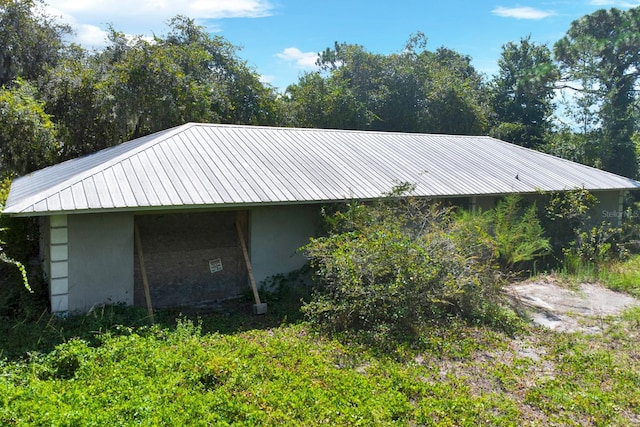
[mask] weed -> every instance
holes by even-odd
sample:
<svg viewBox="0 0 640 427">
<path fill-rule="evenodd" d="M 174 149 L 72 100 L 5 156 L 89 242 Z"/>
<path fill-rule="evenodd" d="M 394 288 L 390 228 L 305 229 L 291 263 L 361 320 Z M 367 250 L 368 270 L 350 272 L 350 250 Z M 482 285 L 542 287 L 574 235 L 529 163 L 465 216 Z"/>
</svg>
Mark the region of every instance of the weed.
<svg viewBox="0 0 640 427">
<path fill-rule="evenodd" d="M 634 296 L 640 297 L 640 255 L 636 255 L 625 261 L 614 262 L 610 264 L 604 269 L 599 272 L 597 277 L 607 286 L 613 290 L 622 291 Z"/>
</svg>

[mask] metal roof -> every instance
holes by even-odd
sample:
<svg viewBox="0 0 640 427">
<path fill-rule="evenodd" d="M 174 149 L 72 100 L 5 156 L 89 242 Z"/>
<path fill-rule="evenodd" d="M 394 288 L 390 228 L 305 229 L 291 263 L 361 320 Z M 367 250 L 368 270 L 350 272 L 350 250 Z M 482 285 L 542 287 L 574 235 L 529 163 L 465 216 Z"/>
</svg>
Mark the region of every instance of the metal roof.
<svg viewBox="0 0 640 427">
<path fill-rule="evenodd" d="M 402 182 L 414 183 L 416 196 L 448 197 L 560 191 L 581 187 L 590 190 L 616 190 L 640 188 L 640 182 L 488 137 L 266 127 L 189 123 L 46 168 L 14 180 L 3 213 L 28 216 L 101 211 L 211 207 L 242 205 L 300 203 L 377 198 Z"/>
</svg>

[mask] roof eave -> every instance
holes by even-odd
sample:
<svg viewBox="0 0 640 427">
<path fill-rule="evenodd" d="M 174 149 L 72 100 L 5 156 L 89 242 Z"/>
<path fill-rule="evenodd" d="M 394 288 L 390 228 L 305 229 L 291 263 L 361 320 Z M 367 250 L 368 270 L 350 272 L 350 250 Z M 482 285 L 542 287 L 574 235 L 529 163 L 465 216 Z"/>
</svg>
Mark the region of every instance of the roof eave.
<svg viewBox="0 0 640 427">
<path fill-rule="evenodd" d="M 336 199 L 281 201 L 237 203 L 200 204 L 192 205 L 170 205 L 148 206 L 136 206 L 90 209 L 63 210 L 51 211 L 29 211 L 14 209 L 6 209 L 1 214 L 15 217 L 33 217 L 63 215 L 112 213 L 133 213 L 140 214 L 164 212 L 218 210 L 230 210 L 249 209 L 258 207 L 275 206 L 312 205 L 339 203 L 344 203 L 355 200 L 362 201 L 370 201 L 383 199 L 388 196 L 381 195 L 377 197 L 368 197 L 364 198 L 354 197 L 347 197 Z M 556 192 L 570 191 L 576 189 L 575 187 L 562 189 L 548 190 L 539 189 L 531 191 L 461 194 L 422 195 L 418 194 L 411 194 L 407 196 L 429 199 L 446 199 L 470 197 L 499 197 L 511 194 L 517 194 L 532 195 Z M 628 191 L 639 190 L 640 187 L 623 187 L 619 188 L 587 188 L 588 191 L 596 192 L 607 191 Z"/>
</svg>

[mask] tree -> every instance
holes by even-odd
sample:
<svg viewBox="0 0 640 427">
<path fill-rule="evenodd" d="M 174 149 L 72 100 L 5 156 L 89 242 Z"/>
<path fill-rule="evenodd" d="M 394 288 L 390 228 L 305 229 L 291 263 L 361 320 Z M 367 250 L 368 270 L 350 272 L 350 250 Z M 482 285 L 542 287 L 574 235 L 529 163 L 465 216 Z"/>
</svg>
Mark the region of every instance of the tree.
<svg viewBox="0 0 640 427">
<path fill-rule="evenodd" d="M 297 84 L 291 85 L 287 88 L 286 97 L 286 104 L 290 111 L 290 117 L 287 124 L 300 127 L 313 127 L 331 129 L 364 129 L 369 127 L 370 121 L 365 105 L 357 99 L 347 82 L 337 79 L 324 78 L 320 73 L 314 72 L 302 75 Z"/>
<path fill-rule="evenodd" d="M 423 51 L 418 58 L 420 75 L 424 76 L 423 81 L 425 98 L 419 116 L 419 125 L 417 131 L 422 132 L 450 134 L 478 134 L 484 132 L 487 124 L 487 112 L 482 98 L 486 98 L 481 76 L 472 66 L 470 57 L 442 47 L 433 52 Z"/>
<path fill-rule="evenodd" d="M 43 104 L 35 98 L 36 89 L 29 83 L 18 78 L 11 88 L 0 88 L 0 164 L 0 272 L 3 284 L 0 288 L 0 316 L 12 312 L 24 302 L 25 290 L 31 292 L 25 264 L 38 249 L 38 221 L 31 218 L 9 218 L 1 214 L 7 196 L 11 179 L 17 175 L 22 175 L 52 164 L 57 160 L 59 146 L 56 136 L 56 130 L 50 116 L 44 112 Z M 11 286 L 11 278 L 14 273 L 18 273 L 16 282 L 21 286 Z M 10 264 L 18 268 L 7 271 L 1 268 L 3 264 Z"/>
<path fill-rule="evenodd" d="M 69 158 L 94 151 L 190 121 L 254 124 L 275 124 L 279 119 L 280 111 L 274 91 L 261 83 L 256 73 L 237 57 L 235 47 L 220 37 L 211 37 L 191 19 L 177 15 L 169 24 L 170 30 L 166 36 L 156 36 L 152 42 L 139 37 L 131 40 L 111 27 L 107 46 L 102 52 L 90 53 L 78 48 L 70 49 L 66 58 L 42 80 L 43 97 L 46 101 L 46 108 L 60 123 L 61 135 L 64 139 L 64 157 Z"/>
<path fill-rule="evenodd" d="M 602 169 L 603 166 L 597 149 L 598 139 L 597 133 L 593 132 L 577 132 L 566 126 L 547 134 L 544 145 L 538 146 L 536 149 L 561 158 Z"/>
<path fill-rule="evenodd" d="M 124 140 L 126 133 L 126 129 L 119 128 L 113 105 L 116 101 L 113 96 L 107 89 L 105 82 L 109 67 L 81 48 L 75 47 L 70 54 L 40 80 L 40 95 L 43 99 L 47 113 L 53 117 L 56 123 L 60 140 L 64 142 L 61 148 L 61 159 L 70 159 L 108 147 Z"/>
<path fill-rule="evenodd" d="M 503 46 L 501 56 L 498 61 L 499 73 L 493 80 L 491 84 L 491 99 L 494 115 L 490 135 L 527 147 L 536 147 L 543 143 L 545 134 L 550 130 L 549 118 L 553 111 L 552 101 L 554 94 L 553 83 L 559 78 L 557 69 L 552 62 L 550 50 L 546 46 L 533 43 L 529 36 L 521 40 L 518 44 L 510 42 Z"/>
<path fill-rule="evenodd" d="M 34 80 L 43 75 L 49 66 L 54 66 L 63 54 L 64 46 L 63 37 L 71 32 L 70 27 L 56 23 L 52 18 L 41 13 L 37 8 L 43 4 L 40 0 L 0 0 L 0 86 L 10 85 L 18 77 L 29 80 Z"/>
<path fill-rule="evenodd" d="M 421 34 L 413 35 L 402 53 L 384 55 L 367 52 L 363 46 L 336 43 L 333 49 L 327 49 L 319 55 L 318 61 L 321 71 L 303 76 L 296 85 L 292 85 L 287 89 L 286 98 L 292 112 L 293 124 L 312 126 L 349 129 L 463 134 L 478 133 L 485 129 L 486 112 L 481 101 L 483 88 L 481 76 L 471 66 L 469 58 L 449 49 L 441 48 L 434 52 L 426 51 L 426 38 Z"/>
<path fill-rule="evenodd" d="M 0 142 L 0 178 L 16 175 L 22 175 L 52 164 L 56 161 L 59 147 L 55 127 L 49 115 L 45 113 L 42 102 L 38 101 L 35 96 L 35 88 L 27 82 L 18 79 L 13 87 L 9 89 L 4 88 L 0 89 Z"/>
<path fill-rule="evenodd" d="M 605 170 L 631 177 L 637 176 L 637 162 L 632 137 L 634 130 L 634 114 L 633 109 L 636 102 L 636 87 L 640 72 L 640 6 L 624 12 L 618 9 L 600 10 L 572 22 L 567 34 L 555 44 L 554 51 L 556 58 L 560 63 L 566 87 L 582 92 L 596 95 L 598 100 L 600 124 L 599 153 Z M 571 85 L 572 82 L 581 82 L 580 86 Z"/>
</svg>

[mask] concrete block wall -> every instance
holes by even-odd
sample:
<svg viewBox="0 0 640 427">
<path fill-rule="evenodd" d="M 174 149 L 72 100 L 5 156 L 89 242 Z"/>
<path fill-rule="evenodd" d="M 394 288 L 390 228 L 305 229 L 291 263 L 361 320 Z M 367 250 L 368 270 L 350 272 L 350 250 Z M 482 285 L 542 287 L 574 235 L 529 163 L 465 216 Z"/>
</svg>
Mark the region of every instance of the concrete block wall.
<svg viewBox="0 0 640 427">
<path fill-rule="evenodd" d="M 57 215 L 49 218 L 48 225 L 48 248 L 49 264 L 46 270 L 49 274 L 51 310 L 53 312 L 65 312 L 69 310 L 69 258 L 68 221 L 66 215 Z"/>
</svg>

